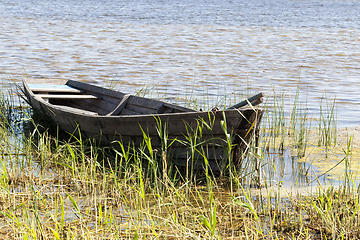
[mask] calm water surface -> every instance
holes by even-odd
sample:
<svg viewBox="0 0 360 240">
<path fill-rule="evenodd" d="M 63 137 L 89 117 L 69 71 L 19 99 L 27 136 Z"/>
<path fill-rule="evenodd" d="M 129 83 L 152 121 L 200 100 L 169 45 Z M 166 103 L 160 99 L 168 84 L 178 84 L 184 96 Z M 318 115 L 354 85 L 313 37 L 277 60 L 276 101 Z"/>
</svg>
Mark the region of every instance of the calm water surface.
<svg viewBox="0 0 360 240">
<path fill-rule="evenodd" d="M 123 91 L 133 93 L 145 87 L 156 87 L 156 94 L 164 94 L 171 102 L 189 94 L 211 106 L 221 102 L 226 94 L 228 104 L 240 101 L 240 93 L 254 94 L 262 90 L 269 96 L 282 93 L 293 98 L 298 85 L 301 90 L 302 101 L 307 101 L 310 115 L 316 116 L 320 99 L 325 95 L 330 98 L 337 97 L 337 115 L 340 126 L 358 126 L 360 117 L 359 105 L 360 35 L 360 3 L 356 1 L 276 0 L 272 1 L 258 0 L 242 0 L 224 1 L 220 0 L 188 1 L 137 0 L 121 1 L 110 0 L 104 1 L 86 0 L 82 1 L 52 0 L 0 0 L 0 73 L 5 85 L 11 80 L 20 81 L 23 76 L 66 78 L 91 82 L 96 81 L 104 85 L 118 82 L 117 88 Z"/>
</svg>

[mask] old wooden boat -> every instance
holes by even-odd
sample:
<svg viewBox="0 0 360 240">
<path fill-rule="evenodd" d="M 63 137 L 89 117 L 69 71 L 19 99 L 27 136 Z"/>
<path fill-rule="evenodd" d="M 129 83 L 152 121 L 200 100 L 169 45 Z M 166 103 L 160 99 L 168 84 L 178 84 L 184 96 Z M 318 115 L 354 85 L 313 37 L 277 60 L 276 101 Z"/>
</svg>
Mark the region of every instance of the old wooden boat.
<svg viewBox="0 0 360 240">
<path fill-rule="evenodd" d="M 198 168 L 204 167 L 205 158 L 213 171 L 220 171 L 232 164 L 237 168 L 241 167 L 241 162 L 252 140 L 257 139 L 263 110 L 255 107 L 242 107 L 249 102 L 256 104 L 261 102 L 262 93 L 248 100 L 238 104 L 227 110 L 198 111 L 173 104 L 128 94 L 77 81 L 54 79 L 35 79 L 25 78 L 23 82 L 23 90 L 31 106 L 47 116 L 62 129 L 73 134 L 80 132 L 82 137 L 94 139 L 101 142 L 101 144 L 117 146 L 121 143 L 127 147 L 129 143 L 133 147 L 138 148 L 144 144 L 144 134 L 151 138 L 151 146 L 159 151 L 166 149 L 167 160 L 180 165 L 189 164 L 190 160 Z M 164 147 L 165 137 L 158 133 L 160 129 L 166 135 L 167 143 L 172 143 L 168 148 Z M 190 138 L 197 142 L 190 143 Z"/>
</svg>

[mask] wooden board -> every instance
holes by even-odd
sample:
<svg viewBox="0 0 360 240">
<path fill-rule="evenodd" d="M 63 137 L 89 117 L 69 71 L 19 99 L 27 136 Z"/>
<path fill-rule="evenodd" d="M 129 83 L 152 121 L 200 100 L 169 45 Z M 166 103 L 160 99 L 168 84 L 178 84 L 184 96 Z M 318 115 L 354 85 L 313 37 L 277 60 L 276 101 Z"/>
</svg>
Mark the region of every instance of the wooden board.
<svg viewBox="0 0 360 240">
<path fill-rule="evenodd" d="M 35 94 L 36 97 L 39 97 L 45 99 L 57 98 L 58 99 L 96 99 L 99 98 L 93 95 L 77 95 L 59 94 Z"/>
<path fill-rule="evenodd" d="M 92 115 L 94 116 L 98 115 L 97 113 L 85 110 L 80 109 L 67 106 L 58 105 L 55 107 L 62 109 L 67 110 L 65 111 L 70 111 L 75 113 L 82 114 Z"/>
<path fill-rule="evenodd" d="M 80 93 L 81 91 L 75 88 L 71 87 L 67 85 L 48 84 L 47 84 L 28 84 L 29 88 L 34 92 L 44 92 L 69 93 Z"/>
<path fill-rule="evenodd" d="M 125 95 L 121 101 L 115 109 L 111 112 L 106 115 L 107 116 L 114 116 L 120 114 L 123 109 L 125 108 L 127 101 L 131 95 L 129 94 L 127 95 Z"/>
</svg>

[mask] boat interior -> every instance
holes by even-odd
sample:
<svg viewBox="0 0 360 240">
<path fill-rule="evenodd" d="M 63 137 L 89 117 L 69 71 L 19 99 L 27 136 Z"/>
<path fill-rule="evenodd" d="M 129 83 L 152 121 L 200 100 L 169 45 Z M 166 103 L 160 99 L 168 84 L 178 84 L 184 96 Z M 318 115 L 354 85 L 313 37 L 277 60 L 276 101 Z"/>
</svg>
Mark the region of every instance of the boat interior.
<svg viewBox="0 0 360 240">
<path fill-rule="evenodd" d="M 34 79 L 27 79 L 23 81 L 26 83 L 28 88 L 36 97 L 65 110 L 75 111 L 82 114 L 105 116 L 133 115 L 156 114 L 176 113 L 185 112 L 197 112 L 194 110 L 156 100 L 135 96 L 85 83 L 69 80 L 68 81 L 45 79 L 38 80 Z"/>
</svg>

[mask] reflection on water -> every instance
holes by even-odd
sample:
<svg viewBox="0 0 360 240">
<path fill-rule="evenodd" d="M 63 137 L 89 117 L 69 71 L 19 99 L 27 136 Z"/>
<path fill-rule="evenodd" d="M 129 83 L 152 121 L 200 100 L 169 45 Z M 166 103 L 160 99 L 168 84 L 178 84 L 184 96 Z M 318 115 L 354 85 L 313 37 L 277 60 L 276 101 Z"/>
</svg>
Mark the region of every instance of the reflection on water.
<svg viewBox="0 0 360 240">
<path fill-rule="evenodd" d="M 315 117 L 319 110 L 319 103 L 325 92 L 327 97 L 337 97 L 337 115 L 340 126 L 355 126 L 359 124 L 359 85 L 360 53 L 358 49 L 360 38 L 360 2 L 331 0 L 325 1 L 248 1 L 238 0 L 230 1 L 208 0 L 202 2 L 147 0 L 121 2 L 112 0 L 106 1 L 87 0 L 83 2 L 65 1 L 28 1 L 0 1 L 0 72 L 5 84 L 9 78 L 19 82 L 23 76 L 66 78 L 90 82 L 97 81 L 104 85 L 117 83 L 116 88 L 133 93 L 143 88 L 156 86 L 156 94 L 164 95 L 171 102 L 188 95 L 200 99 L 198 104 L 211 106 L 224 102 L 229 105 L 242 100 L 242 94 L 254 94 L 263 90 L 268 96 L 285 91 L 293 99 L 298 85 L 306 99 L 310 117 Z"/>
</svg>

